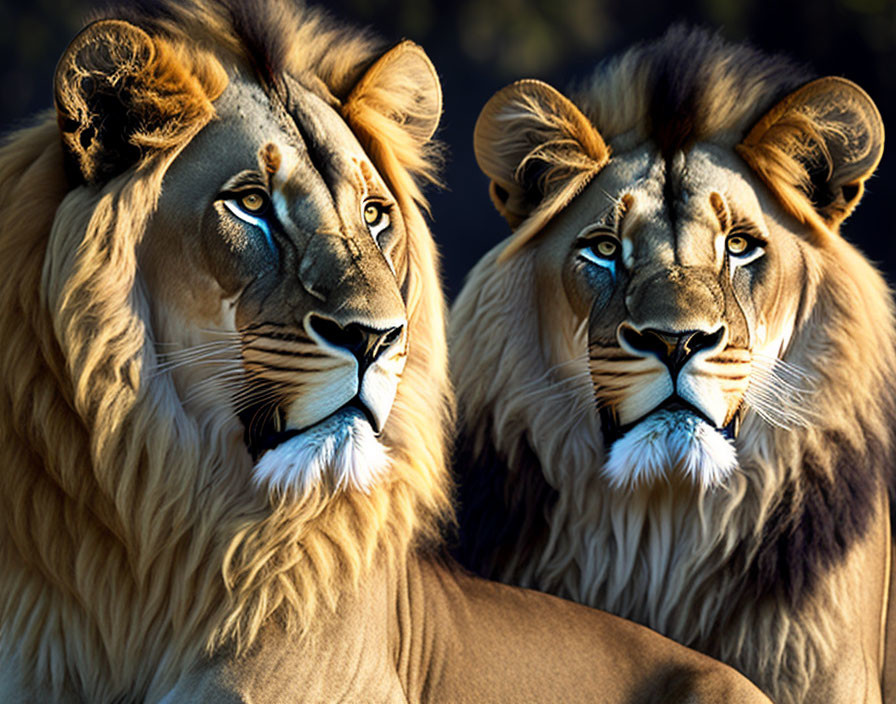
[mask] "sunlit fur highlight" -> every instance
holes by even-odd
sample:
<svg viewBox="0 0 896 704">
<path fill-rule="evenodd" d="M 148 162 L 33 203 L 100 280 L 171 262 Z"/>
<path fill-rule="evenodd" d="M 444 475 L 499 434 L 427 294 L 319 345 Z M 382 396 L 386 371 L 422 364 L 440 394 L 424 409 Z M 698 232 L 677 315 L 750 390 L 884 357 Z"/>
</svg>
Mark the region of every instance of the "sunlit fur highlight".
<svg viewBox="0 0 896 704">
<path fill-rule="evenodd" d="M 55 118 L 46 115 L 37 126 L 11 135 L 0 153 L 0 336 L 3 340 L 0 409 L 0 577 L 4 653 L 27 667 L 26 675 L 60 695 L 77 688 L 91 701 L 157 697 L 205 653 L 218 646 L 246 649 L 257 639 L 262 624 L 275 616 L 298 632 L 313 632 L 314 617 L 320 608 L 335 608 L 339 593 L 356 585 L 363 570 L 378 558 L 394 564 L 412 544 L 433 538 L 449 511 L 443 462 L 444 427 L 451 414 L 435 249 L 418 207 L 424 204 L 411 178 L 433 173 L 415 138 L 393 130 L 386 140 L 366 135 L 378 148 L 372 155 L 399 201 L 409 237 L 408 261 L 402 272 L 408 292 L 410 354 L 383 439 L 393 463 L 388 478 L 366 492 L 333 493 L 313 487 L 298 501 L 253 490 L 250 464 L 240 438 L 223 434 L 220 409 L 196 415 L 186 411 L 167 372 L 162 374 L 135 252 L 158 197 L 163 174 L 201 121 L 173 142 L 153 145 L 138 170 L 130 170 L 97 189 L 68 190 Z M 320 14 L 277 3 L 275 26 L 288 38 L 287 70 L 332 102 L 343 98 L 380 50 L 367 36 L 331 26 Z M 170 6 L 167 17 L 142 24 L 162 28 L 178 55 L 190 54 L 197 61 L 248 62 L 225 4 L 188 2 Z M 361 126 L 377 122 L 362 112 L 354 117 Z"/>
<path fill-rule="evenodd" d="M 578 194 L 605 164 L 612 148 L 627 148 L 655 137 L 652 95 L 663 72 L 677 70 L 670 63 L 690 64 L 700 74 L 699 81 L 705 88 L 699 109 L 677 116 L 687 123 L 688 140 L 695 141 L 711 135 L 715 142 L 729 138 L 732 147 L 781 94 L 805 82 L 810 76 L 804 68 L 780 57 L 766 57 L 747 45 L 733 47 L 720 39 L 676 25 L 656 43 L 639 45 L 601 65 L 589 80 L 583 81 L 570 96 L 590 123 L 565 124 L 533 100 L 507 113 L 508 122 L 516 116 L 538 117 L 525 127 L 506 130 L 505 150 L 536 147 L 521 162 L 521 168 L 529 161 L 538 161 L 544 174 L 550 176 L 541 189 L 544 196 L 536 210 L 526 217 L 495 198 L 494 186 L 490 187 L 494 204 L 516 229 L 514 238 L 508 240 L 504 259 L 520 249 Z M 793 116 L 770 125 L 770 133 L 788 138 L 774 148 L 758 143 L 766 130 L 737 150 L 771 184 L 780 184 L 779 196 L 787 209 L 826 237 L 832 230 L 804 202 L 808 176 L 797 160 L 809 153 L 830 163 L 818 131 L 800 132 L 813 115 Z M 680 111 L 691 106 L 660 106 Z M 492 172 L 487 164 L 479 164 L 488 175 Z M 541 133 L 539 138 L 530 138 L 528 133 Z M 599 134 L 591 125 L 600 125 Z"/>
<path fill-rule="evenodd" d="M 519 193 L 514 184 L 496 181 L 491 184 L 490 193 L 495 206 L 516 229 L 515 236 L 502 256 L 507 258 L 533 236 L 577 194 L 582 190 L 607 162 L 610 152 L 602 137 L 579 113 L 545 109 L 546 105 L 569 104 L 567 98 L 540 82 L 523 80 L 508 88 L 523 86 L 525 91 L 517 94 L 507 89 L 502 93 L 513 96 L 510 103 L 491 104 L 496 117 L 494 128 L 504 139 L 496 139 L 485 113 L 478 120 L 475 138 L 501 143 L 501 148 L 491 156 L 501 161 L 508 160 L 518 162 L 513 182 L 525 185 L 525 191 L 536 189 L 545 195 L 532 212 L 528 212 L 526 200 L 531 194 L 527 192 Z M 482 161 L 483 155 L 477 150 L 481 168 L 489 175 L 500 172 L 500 164 Z M 497 186 L 509 191 L 509 197 L 499 196 Z M 533 177 L 527 173 L 530 169 L 538 175 Z"/>
</svg>

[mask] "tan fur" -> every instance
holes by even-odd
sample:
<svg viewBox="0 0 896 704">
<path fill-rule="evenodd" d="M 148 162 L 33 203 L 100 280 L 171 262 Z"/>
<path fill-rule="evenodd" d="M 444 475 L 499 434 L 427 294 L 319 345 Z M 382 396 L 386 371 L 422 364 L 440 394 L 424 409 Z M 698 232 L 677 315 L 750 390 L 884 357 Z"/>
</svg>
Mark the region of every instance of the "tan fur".
<svg viewBox="0 0 896 704">
<path fill-rule="evenodd" d="M 770 88 L 761 70 L 733 70 L 741 56 L 726 48 L 700 69 L 702 91 L 689 138 L 676 146 L 686 155 L 705 149 L 732 174 L 706 206 L 726 202 L 742 214 L 756 207 L 736 194 L 755 190 L 770 237 L 799 239 L 798 251 L 778 256 L 803 257 L 805 269 L 798 281 L 768 279 L 772 298 L 757 312 L 772 337 L 791 326 L 781 357 L 805 373 L 813 393 L 802 400 L 808 428 L 777 428 L 748 410 L 736 445 L 740 468 L 720 487 L 708 492 L 673 474 L 655 483 L 617 490 L 601 472 L 607 457 L 596 405 L 610 403 L 639 383 L 636 368 L 588 367 L 588 325 L 596 325 L 589 301 L 578 301 L 563 264 L 581 227 L 609 209 L 618 193 L 654 193 L 647 176 L 633 182 L 626 165 L 613 173 L 614 159 L 657 159 L 660 128 L 648 119 L 655 77 L 663 69 L 640 47 L 603 66 L 573 98 L 613 151 L 605 181 L 598 175 L 579 198 L 558 204 L 559 215 L 531 230 L 526 220 L 474 268 L 452 311 L 450 341 L 462 429 L 474 461 L 492 451 L 507 473 L 482 465 L 483 483 L 504 487 L 504 496 L 482 510 L 495 524 L 505 520 L 499 506 L 536 529 L 492 547 L 489 536 L 471 522 L 467 563 L 487 576 L 557 594 L 631 618 L 737 667 L 779 702 L 880 701 L 882 585 L 886 575 L 888 457 L 893 445 L 891 421 L 896 358 L 892 300 L 884 280 L 854 247 L 836 234 L 838 225 L 855 204 L 880 152 L 863 150 L 862 135 L 882 141 L 880 121 L 865 130 L 823 121 L 821 91 L 828 90 L 850 105 L 862 102 L 862 90 L 841 88 L 841 79 L 821 79 L 783 101 L 750 131 L 771 103 Z M 840 479 L 831 436 L 869 456 L 869 524 L 840 561 L 817 565 L 818 587 L 796 608 L 785 597 L 756 599 L 749 589 L 747 571 L 788 490 L 800 494 L 807 456 L 831 483 Z M 854 183 L 857 191 L 826 209 L 814 209 L 806 197 L 806 153 L 816 158 L 826 144 L 860 146 L 826 158 L 832 180 L 837 182 L 836 164 L 862 164 L 838 183 Z M 513 491 L 527 480 L 526 452 L 532 452 L 554 502 L 526 504 Z M 512 172 L 515 162 L 489 168 L 491 155 L 502 153 L 504 141 L 493 134 L 494 143 L 484 139 L 479 163 L 494 182 Z M 622 226 L 621 240 L 665 225 L 665 212 L 650 211 Z M 681 205 L 675 230 L 677 237 L 705 225 Z M 874 122 L 873 104 L 844 113 Z M 504 108 L 510 98 L 500 92 L 483 112 Z M 736 149 L 756 171 L 751 176 L 730 153 Z M 704 197 L 699 180 L 688 193 L 692 202 Z M 673 152 L 665 156 L 668 175 L 679 156 Z M 461 469 L 465 481 L 473 481 L 473 471 Z M 521 81 L 513 97 L 529 91 Z M 765 186 L 779 201 L 760 195 Z M 506 133 L 515 132 L 507 111 Z M 476 502 L 472 489 L 460 499 Z M 673 34 L 666 47 L 683 39 Z"/>
</svg>

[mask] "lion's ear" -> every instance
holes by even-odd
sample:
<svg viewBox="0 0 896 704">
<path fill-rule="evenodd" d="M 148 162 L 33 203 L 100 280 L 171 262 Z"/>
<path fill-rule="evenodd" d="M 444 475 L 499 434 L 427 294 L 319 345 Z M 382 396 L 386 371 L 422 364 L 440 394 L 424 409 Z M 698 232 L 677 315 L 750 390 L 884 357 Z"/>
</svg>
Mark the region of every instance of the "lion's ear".
<svg viewBox="0 0 896 704">
<path fill-rule="evenodd" d="M 389 50 L 370 66 L 351 91 L 342 108 L 343 116 L 375 159 L 381 162 L 396 160 L 399 167 L 435 181 L 432 163 L 426 148 L 437 128 L 442 112 L 442 91 L 436 71 L 423 49 L 413 42 L 405 40 Z M 379 163 L 385 171 L 394 172 L 391 163 Z"/>
<path fill-rule="evenodd" d="M 366 110 L 371 110 L 392 120 L 420 143 L 428 141 L 434 135 L 440 119 L 442 107 L 442 96 L 440 84 L 434 67 L 421 47 L 408 39 L 398 44 L 375 61 L 360 79 L 351 92 L 343 112 L 349 117 Z"/>
<path fill-rule="evenodd" d="M 881 158 L 884 139 L 884 129 L 881 117 L 874 103 L 864 90 L 847 79 L 828 77 L 810 82 L 781 100 L 753 127 L 736 150 L 762 178 L 788 210 L 802 221 L 835 230 L 856 206 L 863 192 L 865 180 L 873 173 Z"/>
<path fill-rule="evenodd" d="M 550 85 L 536 80 L 521 80 L 502 89 L 491 98 L 481 112 L 474 130 L 474 150 L 479 167 L 491 179 L 490 192 L 495 206 L 514 229 L 537 209 L 543 222 L 567 204 L 568 199 L 560 198 L 561 202 L 556 202 L 557 197 L 580 187 L 580 181 L 590 179 L 608 162 L 610 151 L 598 131 L 573 103 Z"/>
<path fill-rule="evenodd" d="M 75 180 L 95 184 L 115 176 L 136 163 L 150 150 L 171 145 L 187 130 L 206 122 L 213 112 L 210 100 L 217 96 L 226 81 L 222 76 L 198 76 L 185 67 L 169 44 L 124 21 L 104 20 L 89 25 L 71 43 L 58 63 L 55 76 L 55 98 L 58 121 L 71 175 Z"/>
</svg>

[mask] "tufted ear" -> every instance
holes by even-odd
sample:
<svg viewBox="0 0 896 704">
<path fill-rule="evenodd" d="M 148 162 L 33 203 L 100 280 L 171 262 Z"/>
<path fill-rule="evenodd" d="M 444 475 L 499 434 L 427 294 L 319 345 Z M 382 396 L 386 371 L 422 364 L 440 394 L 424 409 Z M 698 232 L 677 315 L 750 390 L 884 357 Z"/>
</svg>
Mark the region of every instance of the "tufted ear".
<svg viewBox="0 0 896 704">
<path fill-rule="evenodd" d="M 840 223 L 852 212 L 862 195 L 865 181 L 874 171 L 881 158 L 884 139 L 884 127 L 879 113 L 871 98 L 858 86 L 843 78 L 827 77 L 810 82 L 781 100 L 754 126 L 737 148 L 738 152 L 762 178 L 788 210 L 799 219 L 821 229 L 836 230 Z"/>
<path fill-rule="evenodd" d="M 399 179 L 404 187 L 419 201 L 423 198 L 410 179 L 401 177 L 405 170 L 435 182 L 434 166 L 428 146 L 441 118 L 442 102 L 441 88 L 435 69 L 422 48 L 410 41 L 403 41 L 381 56 L 364 74 L 352 90 L 342 108 L 342 114 L 367 150 L 391 179 Z"/>
<path fill-rule="evenodd" d="M 479 167 L 491 179 L 490 194 L 497 209 L 516 230 L 516 238 L 508 249 L 515 250 L 531 237 L 600 171 L 609 159 L 610 151 L 598 131 L 572 102 L 548 84 L 535 80 L 522 80 L 505 87 L 493 96 L 484 107 L 474 128 L 474 150 Z"/>
<path fill-rule="evenodd" d="M 165 40 L 151 37 L 141 29 L 124 21 L 104 20 L 89 25 L 72 41 L 58 63 L 55 76 L 55 103 L 70 175 L 74 181 L 95 184 L 115 176 L 136 163 L 150 150 L 167 147 L 178 141 L 185 133 L 205 124 L 214 112 L 211 103 L 227 83 L 220 66 L 187 66 Z"/>
</svg>

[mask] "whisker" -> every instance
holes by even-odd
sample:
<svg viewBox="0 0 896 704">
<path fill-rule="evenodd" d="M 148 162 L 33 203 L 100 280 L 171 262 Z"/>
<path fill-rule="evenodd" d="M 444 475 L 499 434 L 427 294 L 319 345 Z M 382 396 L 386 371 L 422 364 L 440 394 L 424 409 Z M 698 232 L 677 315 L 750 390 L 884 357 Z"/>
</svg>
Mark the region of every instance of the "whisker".
<svg viewBox="0 0 896 704">
<path fill-rule="evenodd" d="M 815 421 L 816 414 L 811 408 L 807 408 L 807 403 L 815 391 L 816 385 L 810 374 L 797 366 L 768 355 L 756 354 L 753 361 L 753 367 L 748 387 L 744 395 L 744 402 L 769 424 L 785 429 L 797 426 L 807 427 Z"/>
<path fill-rule="evenodd" d="M 233 359 L 233 353 L 238 352 L 240 347 L 229 341 L 211 341 L 180 349 L 157 353 L 158 363 L 152 371 L 152 377 L 186 365 L 202 361 L 209 363 L 233 363 L 239 360 Z M 216 360 L 213 358 L 229 356 L 229 359 L 220 359 Z M 159 344 L 175 344 L 173 343 L 155 343 Z"/>
<path fill-rule="evenodd" d="M 224 330 L 208 328 L 199 328 L 199 331 L 207 334 L 220 335 L 218 336 L 233 338 L 239 340 L 241 337 L 242 332 L 236 331 Z"/>
<path fill-rule="evenodd" d="M 225 387 L 231 383 L 236 382 L 241 385 L 245 383 L 246 377 L 245 371 L 241 368 L 225 369 L 197 382 L 186 390 L 185 403 L 194 400 L 198 394 L 204 390 L 209 389 L 220 392 L 226 390 L 222 385 Z"/>
<path fill-rule="evenodd" d="M 240 360 L 236 359 L 215 359 L 218 353 L 210 354 L 204 355 L 200 355 L 196 357 L 183 360 L 174 361 L 159 365 L 153 370 L 153 376 L 157 376 L 180 368 L 201 362 L 206 366 L 235 366 L 240 364 Z"/>
<path fill-rule="evenodd" d="M 220 354 L 227 352 L 238 352 L 239 348 L 229 343 L 221 345 L 217 344 L 204 345 L 171 352 L 166 352 L 158 353 L 157 356 L 162 362 L 166 362 L 192 358 L 198 356 Z"/>
<path fill-rule="evenodd" d="M 283 389 L 268 389 L 263 392 L 258 392 L 247 395 L 240 399 L 239 403 L 234 403 L 234 412 L 238 414 L 241 413 L 253 405 L 263 404 L 269 401 L 274 401 L 281 402 L 284 397 Z"/>
<path fill-rule="evenodd" d="M 544 382 L 554 373 L 568 367 L 587 363 L 587 353 L 558 363 L 552 366 L 533 379 L 523 384 L 517 388 L 518 392 L 533 386 L 543 387 Z M 580 376 L 579 373 L 569 377 L 552 380 L 557 383 L 563 383 L 568 379 L 572 380 Z M 589 370 L 585 369 L 580 374 L 583 376 L 587 376 Z"/>
<path fill-rule="evenodd" d="M 812 375 L 807 371 L 796 365 L 776 357 L 759 353 L 754 355 L 753 361 L 755 365 L 773 370 L 777 376 L 784 378 L 801 381 L 811 386 L 815 386 L 815 381 Z"/>
</svg>

